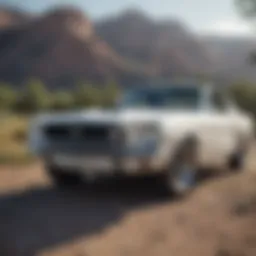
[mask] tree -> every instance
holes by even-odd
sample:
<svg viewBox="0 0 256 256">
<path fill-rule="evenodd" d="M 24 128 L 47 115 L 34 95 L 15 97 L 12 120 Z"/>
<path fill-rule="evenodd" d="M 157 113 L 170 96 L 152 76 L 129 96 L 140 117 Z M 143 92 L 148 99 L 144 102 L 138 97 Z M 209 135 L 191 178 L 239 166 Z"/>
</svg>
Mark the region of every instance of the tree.
<svg viewBox="0 0 256 256">
<path fill-rule="evenodd" d="M 119 88 L 117 84 L 113 81 L 111 81 L 103 88 L 102 88 L 101 92 L 102 102 L 102 106 L 107 107 L 113 106 L 114 105 L 119 94 Z"/>
<path fill-rule="evenodd" d="M 53 94 L 51 102 L 51 109 L 56 110 L 63 110 L 72 109 L 74 106 L 74 98 L 72 93 L 63 91 L 61 91 Z"/>
<path fill-rule="evenodd" d="M 4 83 L 1 83 L 0 86 L 0 110 L 10 110 L 14 107 L 15 101 L 16 103 L 17 94 L 12 88 L 11 86 Z"/>
<path fill-rule="evenodd" d="M 256 18 L 256 0 L 235 0 L 235 3 L 237 6 L 242 15 L 246 17 L 247 18 L 252 19 Z"/>
<path fill-rule="evenodd" d="M 238 105 L 243 109 L 251 113 L 256 117 L 256 100 L 255 102 L 256 96 L 256 88 L 255 84 L 251 84 L 246 82 L 240 82 L 235 84 L 230 87 L 230 92 L 231 94 L 235 99 Z"/>
<path fill-rule="evenodd" d="M 239 11 L 242 15 L 243 16 L 248 19 L 252 21 L 254 21 L 256 17 L 256 0 L 234 0 L 236 5 L 237 6 Z M 255 51 L 251 53 L 249 57 L 249 62 L 251 65 L 255 65 L 256 63 L 256 51 Z"/>
<path fill-rule="evenodd" d="M 74 95 L 75 102 L 75 106 L 78 108 L 88 107 L 97 106 L 101 106 L 102 104 L 102 102 L 99 88 L 91 84 L 79 84 L 76 89 Z"/>
<path fill-rule="evenodd" d="M 45 110 L 50 106 L 50 96 L 43 83 L 40 81 L 36 79 L 31 79 L 26 85 L 23 91 L 22 91 L 16 107 L 18 111 L 25 112 L 36 112 L 40 111 Z"/>
</svg>

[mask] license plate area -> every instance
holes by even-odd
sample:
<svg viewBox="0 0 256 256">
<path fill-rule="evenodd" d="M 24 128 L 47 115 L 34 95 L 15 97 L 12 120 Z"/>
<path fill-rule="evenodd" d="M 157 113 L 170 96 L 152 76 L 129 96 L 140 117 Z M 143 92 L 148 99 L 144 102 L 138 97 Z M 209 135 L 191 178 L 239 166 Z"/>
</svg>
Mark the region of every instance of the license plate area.
<svg viewBox="0 0 256 256">
<path fill-rule="evenodd" d="M 72 156 L 66 155 L 58 154 L 53 157 L 53 160 L 54 164 L 60 167 L 65 168 L 71 168 L 79 170 L 82 170 L 90 172 L 95 171 L 109 171 L 113 169 L 114 167 L 113 161 L 110 157 L 96 156 Z"/>
</svg>

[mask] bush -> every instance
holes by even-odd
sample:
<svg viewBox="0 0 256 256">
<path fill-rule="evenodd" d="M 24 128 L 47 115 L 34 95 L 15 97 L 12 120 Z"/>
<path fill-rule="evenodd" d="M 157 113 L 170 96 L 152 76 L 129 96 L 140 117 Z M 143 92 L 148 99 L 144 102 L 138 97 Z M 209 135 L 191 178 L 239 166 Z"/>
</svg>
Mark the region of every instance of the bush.
<svg viewBox="0 0 256 256">
<path fill-rule="evenodd" d="M 17 93 L 8 85 L 3 83 L 1 84 L 0 85 L 0 110 L 9 110 L 13 109 L 14 106 L 17 99 Z"/>
<path fill-rule="evenodd" d="M 79 84 L 74 93 L 75 105 L 76 108 L 90 107 L 95 106 L 101 106 L 102 104 L 102 97 L 100 89 L 96 87 L 91 84 Z"/>
<path fill-rule="evenodd" d="M 36 79 L 30 79 L 28 82 L 20 92 L 15 92 L 11 87 L 6 84 L 0 84 L 0 111 L 13 110 L 17 113 L 29 114 L 43 111 L 51 109 L 59 111 L 77 108 L 100 107 L 108 107 L 113 105 L 118 94 L 118 87 L 116 83 L 112 81 L 105 85 L 101 86 L 88 83 L 81 83 L 72 91 L 62 91 L 52 92 L 48 91 L 42 82 Z"/>
<path fill-rule="evenodd" d="M 24 125 L 23 126 L 17 127 L 17 129 L 13 131 L 13 134 L 11 134 L 13 141 L 17 142 L 18 143 L 26 143 L 26 142 L 28 138 L 28 127 Z"/>
<path fill-rule="evenodd" d="M 254 84 L 242 82 L 238 82 L 240 83 L 233 84 L 230 88 L 230 92 L 231 94 L 234 98 L 239 106 L 246 111 L 252 113 L 256 118 L 256 85 Z"/>
<path fill-rule="evenodd" d="M 104 86 L 100 86 L 89 84 L 80 84 L 77 88 L 74 95 L 75 103 L 76 107 L 80 108 L 81 107 L 108 107 L 114 105 L 116 98 L 117 97 L 119 92 L 117 84 L 113 82 L 109 82 L 108 84 Z"/>
<path fill-rule="evenodd" d="M 66 110 L 74 108 L 75 103 L 74 96 L 72 93 L 66 92 L 57 92 L 53 94 L 51 98 L 51 104 L 50 108 L 54 110 Z"/>
<path fill-rule="evenodd" d="M 0 134 L 0 164 L 5 163 L 9 163 L 13 164 L 18 163 L 26 163 L 34 159 L 29 153 L 27 145 L 28 118 L 23 116 L 11 115 L 7 115 L 1 119 Z"/>
<path fill-rule="evenodd" d="M 114 105 L 119 94 L 119 90 L 118 85 L 114 82 L 110 82 L 103 88 L 101 93 L 102 97 L 102 100 L 101 105 L 104 107 L 109 107 Z"/>
<path fill-rule="evenodd" d="M 43 83 L 38 80 L 34 79 L 31 79 L 26 85 L 24 89 L 21 93 L 21 95 L 18 100 L 16 105 L 16 109 L 18 112 L 22 112 L 29 113 L 42 111 L 48 109 L 50 105 L 50 95 L 46 89 Z"/>
</svg>

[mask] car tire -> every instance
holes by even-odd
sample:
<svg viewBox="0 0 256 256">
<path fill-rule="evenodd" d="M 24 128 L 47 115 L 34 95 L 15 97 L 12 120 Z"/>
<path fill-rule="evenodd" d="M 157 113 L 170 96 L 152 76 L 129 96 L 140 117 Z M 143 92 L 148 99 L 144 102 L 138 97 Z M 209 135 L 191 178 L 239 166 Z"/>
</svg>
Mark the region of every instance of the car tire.
<svg viewBox="0 0 256 256">
<path fill-rule="evenodd" d="M 197 151 L 197 144 L 194 140 L 193 143 L 184 143 L 177 153 L 174 159 L 170 164 L 167 171 L 165 179 L 165 183 L 169 194 L 173 195 L 177 197 L 182 197 L 186 195 L 194 189 L 198 182 L 198 174 Z"/>
<path fill-rule="evenodd" d="M 238 152 L 234 154 L 230 157 L 228 166 L 231 171 L 234 172 L 240 172 L 244 169 L 245 163 L 245 153 L 241 152 Z"/>
<path fill-rule="evenodd" d="M 61 186 L 61 187 L 64 186 L 78 185 L 80 183 L 80 179 L 78 175 L 67 173 L 66 173 L 62 170 L 58 168 L 54 167 L 50 166 L 52 167 L 47 167 L 47 170 L 48 174 L 56 185 Z"/>
</svg>

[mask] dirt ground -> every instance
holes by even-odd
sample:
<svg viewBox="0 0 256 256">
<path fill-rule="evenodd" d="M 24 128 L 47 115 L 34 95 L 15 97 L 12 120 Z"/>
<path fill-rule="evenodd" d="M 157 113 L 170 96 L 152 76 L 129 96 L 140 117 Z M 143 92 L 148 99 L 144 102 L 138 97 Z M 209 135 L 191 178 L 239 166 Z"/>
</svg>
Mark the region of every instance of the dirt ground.
<svg viewBox="0 0 256 256">
<path fill-rule="evenodd" d="M 204 180 L 193 193 L 183 200 L 177 200 L 167 197 L 163 191 L 160 183 L 155 179 L 144 179 L 108 180 L 86 188 L 82 187 L 60 189 L 52 184 L 39 164 L 32 165 L 27 167 L 0 167 L 0 256 L 7 256 L 145 256 L 200 256 L 256 256 L 256 171 L 255 161 L 251 159 L 245 171 L 240 174 L 231 174 Z"/>
</svg>

